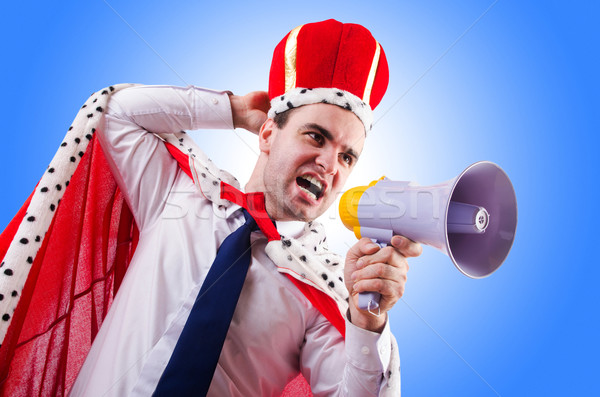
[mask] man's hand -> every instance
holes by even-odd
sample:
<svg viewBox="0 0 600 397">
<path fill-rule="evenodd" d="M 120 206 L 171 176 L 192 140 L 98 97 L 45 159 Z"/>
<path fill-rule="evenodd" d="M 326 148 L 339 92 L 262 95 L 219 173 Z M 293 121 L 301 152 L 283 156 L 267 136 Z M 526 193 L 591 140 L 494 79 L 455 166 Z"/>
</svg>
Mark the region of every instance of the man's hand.
<svg viewBox="0 0 600 397">
<path fill-rule="evenodd" d="M 352 323 L 362 328 L 376 332 L 382 331 L 386 321 L 386 314 L 403 295 L 409 267 L 406 258 L 419 256 L 422 251 L 421 245 L 401 236 L 394 236 L 389 246 L 382 248 L 375 244 L 368 238 L 363 238 L 352 247 L 346 255 L 345 272 L 346 287 L 350 293 L 350 314 Z M 380 307 L 381 313 L 379 317 L 358 308 L 358 292 L 372 291 L 381 293 Z"/>
<path fill-rule="evenodd" d="M 234 128 L 243 128 L 253 133 L 258 134 L 262 125 L 267 119 L 267 113 L 270 107 L 270 102 L 267 92 L 261 91 L 255 91 L 242 96 L 230 95 L 230 102 L 231 104 Z"/>
</svg>

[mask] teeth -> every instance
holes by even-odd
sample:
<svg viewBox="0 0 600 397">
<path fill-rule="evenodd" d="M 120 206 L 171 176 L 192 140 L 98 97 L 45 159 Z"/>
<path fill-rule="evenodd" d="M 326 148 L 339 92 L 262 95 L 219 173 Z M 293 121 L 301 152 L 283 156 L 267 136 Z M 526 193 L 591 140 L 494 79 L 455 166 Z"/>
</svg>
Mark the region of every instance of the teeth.
<svg viewBox="0 0 600 397">
<path fill-rule="evenodd" d="M 317 179 L 316 178 L 309 175 L 306 175 L 302 177 L 318 187 L 320 191 L 321 189 L 322 191 L 322 183 Z"/>
<path fill-rule="evenodd" d="M 297 178 L 298 182 L 297 182 L 299 187 L 312 198 L 318 200 L 322 194 L 323 184 L 316 178 L 309 175 L 304 175 Z"/>
<path fill-rule="evenodd" d="M 299 186 L 301 190 L 308 194 L 310 196 L 314 199 L 316 200 L 317 199 L 316 195 L 311 192 L 303 187 L 301 186 Z"/>
</svg>

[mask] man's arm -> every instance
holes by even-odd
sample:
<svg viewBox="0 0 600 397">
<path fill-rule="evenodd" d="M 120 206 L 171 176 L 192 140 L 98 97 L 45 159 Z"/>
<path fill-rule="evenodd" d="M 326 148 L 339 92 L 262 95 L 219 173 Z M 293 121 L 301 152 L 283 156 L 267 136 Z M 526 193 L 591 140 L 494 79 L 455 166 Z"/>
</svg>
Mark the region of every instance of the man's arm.
<svg viewBox="0 0 600 397">
<path fill-rule="evenodd" d="M 345 341 L 336 329 L 322 316 L 308 326 L 301 354 L 302 373 L 310 383 L 315 396 L 398 396 L 400 386 L 399 353 L 394 338 L 391 333 L 387 313 L 403 294 L 408 268 L 405 257 L 418 256 L 421 251 L 421 246 L 401 236 L 396 236 L 389 247 L 381 249 L 369 239 L 364 239 L 358 242 L 348 251 L 345 272 L 347 286 L 351 293 L 348 315 L 346 319 L 346 333 Z M 381 293 L 381 315 L 377 316 L 357 308 L 357 296 L 359 292 L 373 290 Z"/>
<path fill-rule="evenodd" d="M 322 315 L 318 315 L 307 329 L 305 336 L 305 342 L 301 350 L 301 372 L 310 384 L 313 396 L 342 396 L 365 397 L 388 396 L 388 391 L 399 390 L 391 388 L 387 385 L 390 374 L 386 374 L 390 367 L 390 363 L 398 363 L 397 351 L 392 351 L 392 336 L 387 323 L 381 333 L 377 333 L 365 330 L 354 325 L 347 319 L 345 339 Z M 397 385 L 399 381 L 398 367 L 391 376 L 398 378 L 390 380 Z M 395 354 L 396 360 L 392 359 Z"/>
<path fill-rule="evenodd" d="M 175 133 L 182 130 L 207 129 L 231 129 L 235 126 L 257 131 L 260 127 L 261 112 L 252 108 L 253 104 L 260 103 L 267 97 L 267 93 L 251 93 L 244 97 L 235 96 L 228 92 L 221 92 L 192 87 L 150 86 L 139 86 L 125 89 L 114 94 L 110 100 L 104 116 L 104 124 L 98 133 L 98 137 L 117 182 L 124 193 L 136 219 L 138 226 L 143 227 L 160 213 L 175 178 L 180 171 L 178 166 L 166 149 L 162 141 L 148 132 L 159 133 Z"/>
<path fill-rule="evenodd" d="M 420 255 L 422 249 L 420 245 L 400 236 L 394 236 L 390 246 L 382 249 L 368 239 L 363 239 L 356 243 L 347 253 L 345 269 L 346 284 L 350 294 L 349 309 L 346 321 L 346 332 L 345 343 L 336 342 L 331 326 L 328 330 L 326 324 L 308 330 L 302 355 L 303 373 L 312 384 L 315 395 L 364 396 L 394 396 L 400 394 L 400 367 L 398 347 L 390 331 L 387 313 L 403 294 L 408 268 L 406 258 Z M 358 309 L 358 292 L 375 291 L 382 294 L 380 302 L 381 314 L 376 316 L 369 312 Z M 336 382 L 331 375 L 336 372 L 342 376 Z"/>
</svg>

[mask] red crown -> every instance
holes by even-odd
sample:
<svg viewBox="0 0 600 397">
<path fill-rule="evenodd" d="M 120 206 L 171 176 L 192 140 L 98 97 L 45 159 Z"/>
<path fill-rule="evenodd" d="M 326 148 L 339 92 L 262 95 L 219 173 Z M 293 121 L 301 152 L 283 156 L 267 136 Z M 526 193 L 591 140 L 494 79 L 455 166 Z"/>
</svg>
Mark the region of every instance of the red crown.
<svg viewBox="0 0 600 397">
<path fill-rule="evenodd" d="M 379 104 L 387 88 L 389 77 L 389 71 L 384 51 L 368 30 L 359 24 L 347 24 L 331 19 L 325 21 L 307 24 L 297 27 L 285 36 L 275 49 L 270 72 L 269 87 L 269 96 L 271 100 L 286 93 L 295 88 L 333 88 L 353 94 L 373 109 Z"/>
</svg>

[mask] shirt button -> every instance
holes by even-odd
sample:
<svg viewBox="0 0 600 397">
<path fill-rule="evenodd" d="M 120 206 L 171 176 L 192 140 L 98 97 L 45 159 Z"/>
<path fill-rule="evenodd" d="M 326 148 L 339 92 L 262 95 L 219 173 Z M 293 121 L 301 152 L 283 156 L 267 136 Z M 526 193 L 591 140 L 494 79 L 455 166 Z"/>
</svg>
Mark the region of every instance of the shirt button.
<svg viewBox="0 0 600 397">
<path fill-rule="evenodd" d="M 368 355 L 370 352 L 370 350 L 367 346 L 363 346 L 361 349 L 362 354 L 364 355 Z"/>
<path fill-rule="evenodd" d="M 217 98 L 212 98 L 212 103 L 216 105 L 217 103 L 218 105 L 218 101 L 219 102 Z"/>
</svg>

